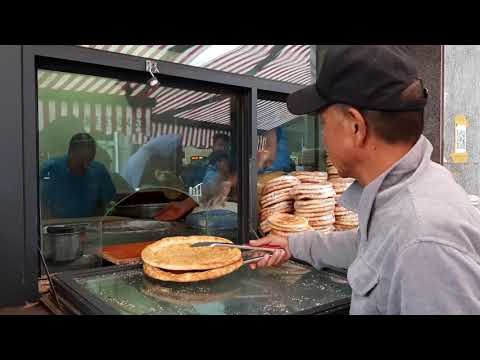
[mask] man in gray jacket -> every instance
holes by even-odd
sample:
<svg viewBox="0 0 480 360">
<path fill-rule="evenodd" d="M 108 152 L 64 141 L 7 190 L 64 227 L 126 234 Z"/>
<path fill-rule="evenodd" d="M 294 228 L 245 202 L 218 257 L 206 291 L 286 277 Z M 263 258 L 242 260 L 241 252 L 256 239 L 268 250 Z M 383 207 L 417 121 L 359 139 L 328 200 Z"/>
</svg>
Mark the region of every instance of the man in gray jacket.
<svg viewBox="0 0 480 360">
<path fill-rule="evenodd" d="M 405 48 L 400 46 L 335 46 L 328 52 L 315 84 L 292 94 L 288 100 L 288 109 L 295 114 L 317 113 L 324 126 L 324 142 L 330 158 L 342 177 L 351 177 L 357 179 L 339 200 L 342 205 L 359 213 L 359 230 L 337 232 L 322 234 L 314 231 L 289 236 L 285 238 L 271 235 L 250 244 L 257 246 L 270 244 L 280 246 L 284 249 L 267 256 L 251 268 L 278 265 L 292 257 L 309 262 L 318 269 L 328 266 L 348 269 L 348 280 L 352 290 L 350 314 L 480 314 L 480 213 L 470 203 L 467 195 L 446 169 L 430 160 L 433 145 L 423 136 L 423 110 L 427 100 L 427 92 L 418 76 L 414 61 Z"/>
</svg>

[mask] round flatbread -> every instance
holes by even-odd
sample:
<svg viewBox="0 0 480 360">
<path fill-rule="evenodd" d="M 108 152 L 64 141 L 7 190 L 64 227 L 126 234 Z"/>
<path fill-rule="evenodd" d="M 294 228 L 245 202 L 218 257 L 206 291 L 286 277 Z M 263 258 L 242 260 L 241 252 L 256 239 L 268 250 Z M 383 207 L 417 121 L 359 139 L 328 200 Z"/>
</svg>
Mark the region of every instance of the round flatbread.
<svg viewBox="0 0 480 360">
<path fill-rule="evenodd" d="M 347 215 L 337 216 L 337 220 L 340 222 L 341 221 L 359 221 L 359 218 L 357 214 L 352 212 L 351 213 Z"/>
<path fill-rule="evenodd" d="M 332 198 L 336 195 L 334 190 L 331 184 L 325 183 L 327 184 L 303 184 L 297 185 L 291 189 L 291 193 L 295 200 L 310 199 L 319 199 L 332 197 Z"/>
<path fill-rule="evenodd" d="M 293 201 L 291 200 L 286 200 L 279 203 L 274 204 L 267 207 L 261 207 L 263 208 L 259 211 L 262 213 L 265 213 L 271 211 L 282 210 L 288 208 L 292 208 L 293 206 Z"/>
<path fill-rule="evenodd" d="M 268 201 L 261 204 L 262 209 L 270 207 L 273 205 L 286 201 L 292 200 L 292 198 L 290 194 L 285 194 L 278 197 Z"/>
<path fill-rule="evenodd" d="M 308 183 L 317 184 L 324 184 L 327 182 L 327 178 L 321 178 L 309 176 L 300 177 L 299 175 L 299 180 L 304 184 Z"/>
<path fill-rule="evenodd" d="M 241 259 L 229 265 L 222 267 L 208 270 L 200 271 L 176 272 L 165 270 L 151 266 L 145 262 L 143 265 L 144 273 L 148 276 L 155 279 L 164 281 L 181 282 L 191 282 L 207 280 L 218 278 L 226 275 L 236 270 L 241 267 L 243 263 L 243 259 L 239 258 Z"/>
<path fill-rule="evenodd" d="M 331 214 L 310 214 L 313 216 L 306 217 L 311 225 L 312 220 L 314 222 L 319 222 L 332 223 L 332 225 L 335 221 L 335 217 L 333 213 L 329 213 Z"/>
<path fill-rule="evenodd" d="M 311 227 L 314 228 L 322 228 L 333 227 L 334 225 L 334 223 L 332 222 L 325 222 L 323 221 L 319 222 L 315 221 L 311 221 L 310 224 Z"/>
<path fill-rule="evenodd" d="M 261 197 L 260 202 L 262 204 L 266 203 L 279 198 L 281 197 L 288 196 L 291 198 L 291 188 L 285 188 L 287 189 L 283 189 L 275 191 Z"/>
<path fill-rule="evenodd" d="M 351 222 L 353 223 L 339 223 L 335 222 L 334 225 L 340 228 L 354 228 L 359 226 L 359 224 L 357 223 Z"/>
<path fill-rule="evenodd" d="M 178 236 L 174 237 L 166 237 L 148 246 L 142 251 L 141 256 L 143 262 L 151 266 L 168 270 L 208 270 L 223 267 L 234 263 L 240 260 L 242 256 L 240 250 L 235 248 L 217 247 L 191 247 L 191 244 L 199 242 L 213 242 L 232 243 L 231 241 L 223 238 L 211 236 Z"/>
<path fill-rule="evenodd" d="M 295 213 L 293 209 L 286 209 L 284 210 L 274 211 L 269 213 L 263 214 L 260 215 L 260 221 L 262 222 L 267 220 L 269 216 L 270 216 L 276 213 L 291 214 Z"/>
<path fill-rule="evenodd" d="M 262 196 L 264 196 L 276 191 L 285 189 L 289 189 L 298 184 L 298 182 L 286 181 L 279 184 L 266 185 L 263 189 L 262 192 Z"/>
<path fill-rule="evenodd" d="M 350 223 L 346 224 L 348 223 L 339 223 L 335 222 L 335 226 L 348 228 L 357 227 L 359 226 L 359 223 L 353 223 L 355 222 Z"/>
<path fill-rule="evenodd" d="M 267 182 L 263 188 L 262 193 L 262 195 L 265 195 L 273 191 L 291 187 L 300 184 L 300 180 L 293 176 L 289 175 L 284 175 L 275 178 Z"/>
<path fill-rule="evenodd" d="M 294 210 L 296 215 L 302 216 L 302 214 L 309 214 L 313 213 L 324 214 L 334 214 L 334 208 L 332 207 L 328 208 L 307 208 L 303 209 L 303 208 Z"/>
<path fill-rule="evenodd" d="M 335 179 L 337 179 L 342 178 L 337 174 L 329 174 L 328 181 L 329 182 Z"/>
<path fill-rule="evenodd" d="M 340 211 L 334 210 L 334 214 L 336 217 L 340 217 L 345 215 L 349 215 L 351 212 L 347 210 L 348 211 Z"/>
<path fill-rule="evenodd" d="M 301 200 L 316 200 L 329 198 L 333 198 L 334 197 L 330 194 L 314 193 L 299 193 L 301 194 L 297 194 L 293 195 L 293 199 L 296 201 Z"/>
<path fill-rule="evenodd" d="M 309 225 L 313 228 L 317 230 L 325 230 L 334 229 L 334 225 L 332 224 L 320 225 L 316 224 L 314 225 Z"/>
<path fill-rule="evenodd" d="M 358 229 L 358 226 L 340 226 L 336 224 L 335 225 L 335 230 L 340 231 L 348 231 L 356 229 Z"/>
<path fill-rule="evenodd" d="M 330 183 L 326 182 L 325 184 L 302 184 L 304 183 L 295 186 L 292 190 L 292 192 L 300 192 L 304 191 L 317 192 L 315 191 L 322 192 L 330 192 L 334 188 L 333 187 Z"/>
<path fill-rule="evenodd" d="M 320 218 L 324 218 L 328 220 L 332 219 L 335 220 L 335 216 L 332 211 L 329 212 L 317 213 L 303 213 L 295 212 L 295 215 L 300 216 L 301 216 L 308 219 L 308 220 Z"/>
<path fill-rule="evenodd" d="M 283 176 L 276 177 L 273 179 L 269 180 L 266 184 L 267 185 L 269 185 L 281 183 L 287 181 L 292 181 L 298 183 L 296 184 L 300 183 L 297 178 L 291 175 L 281 175 Z"/>
<path fill-rule="evenodd" d="M 295 209 L 295 212 L 302 213 L 333 213 L 335 208 L 334 206 L 322 207 L 316 207 L 310 206 L 312 207 L 301 207 L 297 209 Z"/>
<path fill-rule="evenodd" d="M 309 226 L 306 218 L 294 215 L 288 214 L 273 214 L 268 218 L 271 228 L 286 232 L 291 231 L 296 232 L 300 231 L 304 231 Z"/>
<path fill-rule="evenodd" d="M 294 205 L 295 209 L 299 209 L 306 208 L 304 209 L 313 208 L 328 208 L 334 206 L 336 203 L 334 198 L 327 198 L 323 199 L 303 200 L 298 200 L 294 202 Z"/>
<path fill-rule="evenodd" d="M 297 171 L 290 174 L 296 177 L 303 183 L 324 183 L 327 181 L 328 175 L 326 172 L 322 172 L 318 171 L 314 172 L 302 171 Z"/>
<path fill-rule="evenodd" d="M 260 229 L 264 234 L 268 233 L 272 230 L 269 222 L 267 221 L 269 220 L 265 220 L 260 223 Z"/>
<path fill-rule="evenodd" d="M 275 210 L 270 212 L 262 213 L 260 215 L 260 220 L 263 221 L 268 219 L 268 217 L 272 215 L 277 213 L 290 214 L 294 214 L 294 209 L 292 208 L 284 208 L 286 209 L 279 210 Z"/>
</svg>

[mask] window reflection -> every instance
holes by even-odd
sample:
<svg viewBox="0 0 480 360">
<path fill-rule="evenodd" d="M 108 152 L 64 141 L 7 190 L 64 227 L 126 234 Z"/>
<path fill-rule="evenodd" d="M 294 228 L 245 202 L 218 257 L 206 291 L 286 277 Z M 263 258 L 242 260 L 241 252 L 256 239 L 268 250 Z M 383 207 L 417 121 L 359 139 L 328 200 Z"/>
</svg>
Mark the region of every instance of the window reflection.
<svg viewBox="0 0 480 360">
<path fill-rule="evenodd" d="M 80 224 L 90 230 L 83 243 L 88 250 L 80 253 L 95 256 L 101 254 L 104 246 L 155 240 L 166 236 L 202 234 L 216 235 L 235 240 L 237 236 L 237 173 L 232 134 L 230 96 L 226 95 L 128 82 L 115 79 L 42 70 L 38 70 L 39 167 L 42 237 L 51 226 L 71 224 Z"/>
<path fill-rule="evenodd" d="M 278 213 L 296 214 L 292 197 L 289 193 L 289 188 L 280 184 L 265 189 L 266 184 L 279 177 L 301 171 L 314 177 L 320 177 L 319 171 L 324 172 L 325 181 L 327 177 L 325 170 L 325 160 L 326 156 L 321 136 L 321 123 L 313 116 L 297 116 L 289 112 L 285 102 L 263 100 L 257 102 L 257 128 L 259 140 L 257 155 L 257 209 L 258 219 L 257 224 L 261 234 L 266 234 L 271 231 L 267 219 L 271 214 Z"/>
<path fill-rule="evenodd" d="M 68 152 L 64 156 L 51 158 L 43 163 L 40 172 L 42 213 L 44 218 L 74 218 L 100 216 L 105 212 L 106 205 L 113 200 L 116 191 L 110 176 L 104 165 L 94 160 L 96 153 L 96 141 L 87 133 L 78 133 L 72 137 L 69 143 Z"/>
</svg>

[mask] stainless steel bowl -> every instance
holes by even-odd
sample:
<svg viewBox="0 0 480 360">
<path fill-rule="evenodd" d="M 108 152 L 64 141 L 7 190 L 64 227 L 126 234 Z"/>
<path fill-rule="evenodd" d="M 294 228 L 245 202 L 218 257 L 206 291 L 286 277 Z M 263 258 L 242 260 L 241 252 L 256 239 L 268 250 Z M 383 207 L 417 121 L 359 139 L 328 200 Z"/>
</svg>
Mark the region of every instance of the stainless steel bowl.
<svg viewBox="0 0 480 360">
<path fill-rule="evenodd" d="M 83 226 L 63 225 L 46 226 L 42 239 L 43 242 L 42 249 L 45 259 L 55 262 L 64 262 L 73 261 L 82 256 L 83 252 L 81 239 L 85 236 L 86 232 L 85 228 Z"/>
</svg>

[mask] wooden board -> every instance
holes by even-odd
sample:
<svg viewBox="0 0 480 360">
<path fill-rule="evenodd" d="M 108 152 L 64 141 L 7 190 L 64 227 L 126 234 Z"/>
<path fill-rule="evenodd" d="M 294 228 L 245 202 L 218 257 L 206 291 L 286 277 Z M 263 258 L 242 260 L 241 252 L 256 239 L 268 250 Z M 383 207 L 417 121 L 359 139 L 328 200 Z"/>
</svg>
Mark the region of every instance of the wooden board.
<svg viewBox="0 0 480 360">
<path fill-rule="evenodd" d="M 149 242 L 144 242 L 124 244 L 114 245 L 108 246 L 103 248 L 102 253 L 102 258 L 108 261 L 117 265 L 134 264 L 141 262 L 141 253 L 144 248 L 156 241 L 147 241 Z"/>
</svg>

